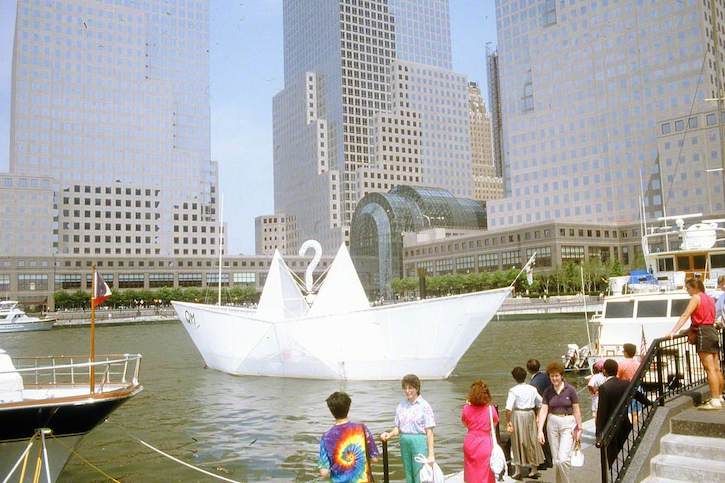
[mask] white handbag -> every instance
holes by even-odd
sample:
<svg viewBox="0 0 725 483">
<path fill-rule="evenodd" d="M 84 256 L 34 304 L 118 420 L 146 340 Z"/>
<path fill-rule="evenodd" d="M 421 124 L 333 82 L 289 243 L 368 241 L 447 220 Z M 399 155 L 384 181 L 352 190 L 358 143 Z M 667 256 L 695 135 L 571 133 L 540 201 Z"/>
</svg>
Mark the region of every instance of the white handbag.
<svg viewBox="0 0 725 483">
<path fill-rule="evenodd" d="M 584 455 L 581 449 L 580 441 L 575 443 L 574 449 L 571 456 L 570 463 L 572 467 L 582 467 L 584 464 Z"/>
<path fill-rule="evenodd" d="M 508 476 L 507 469 L 508 471 L 506 458 L 502 448 L 498 445 L 496 437 L 495 426 L 493 420 L 493 407 L 489 405 L 490 424 L 492 443 L 492 450 L 490 458 L 490 467 L 497 480 L 503 473 L 503 476 Z"/>
<path fill-rule="evenodd" d="M 444 483 L 445 478 L 441 469 L 437 463 L 428 463 L 426 456 L 422 454 L 418 454 L 414 458 L 416 462 L 422 465 L 419 475 L 419 479 L 420 483 Z"/>
</svg>

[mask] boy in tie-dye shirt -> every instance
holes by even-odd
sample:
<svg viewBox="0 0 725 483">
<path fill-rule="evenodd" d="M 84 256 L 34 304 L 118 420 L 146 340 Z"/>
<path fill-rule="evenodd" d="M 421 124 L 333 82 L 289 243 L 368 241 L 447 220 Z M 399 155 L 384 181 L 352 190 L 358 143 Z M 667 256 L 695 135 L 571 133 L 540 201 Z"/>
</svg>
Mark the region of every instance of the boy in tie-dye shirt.
<svg viewBox="0 0 725 483">
<path fill-rule="evenodd" d="M 350 396 L 343 392 L 335 392 L 328 397 L 326 402 L 335 420 L 335 425 L 321 437 L 318 465 L 322 477 L 329 477 L 331 482 L 338 483 L 346 482 L 359 483 L 373 482 L 370 463 L 377 461 L 379 453 L 372 434 L 364 424 L 351 422 L 347 418 L 351 402 Z"/>
</svg>

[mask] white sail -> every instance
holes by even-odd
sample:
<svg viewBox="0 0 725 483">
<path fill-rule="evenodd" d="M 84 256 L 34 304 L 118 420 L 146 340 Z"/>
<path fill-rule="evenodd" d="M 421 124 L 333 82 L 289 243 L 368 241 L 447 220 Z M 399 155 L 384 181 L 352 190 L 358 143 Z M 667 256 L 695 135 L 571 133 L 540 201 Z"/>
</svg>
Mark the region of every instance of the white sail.
<svg viewBox="0 0 725 483">
<path fill-rule="evenodd" d="M 271 264 L 262 292 L 256 313 L 256 317 L 263 320 L 282 320 L 304 316 L 308 309 L 308 306 L 297 284 L 292 277 L 289 270 L 278 251 L 276 249 Z"/>
<path fill-rule="evenodd" d="M 308 313 L 311 316 L 315 316 L 345 313 L 368 308 L 370 305 L 367 297 L 344 242 L 340 247 L 333 261 Z"/>
</svg>

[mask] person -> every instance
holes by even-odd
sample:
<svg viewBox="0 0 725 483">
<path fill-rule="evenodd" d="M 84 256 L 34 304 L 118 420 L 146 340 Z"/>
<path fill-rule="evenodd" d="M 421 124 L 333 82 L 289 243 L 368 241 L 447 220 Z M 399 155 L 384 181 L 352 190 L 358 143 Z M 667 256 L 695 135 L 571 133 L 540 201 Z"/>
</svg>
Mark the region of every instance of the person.
<svg viewBox="0 0 725 483">
<path fill-rule="evenodd" d="M 575 389 L 564 380 L 564 366 L 556 360 L 548 365 L 546 371 L 552 383 L 550 387 L 545 390 L 538 421 L 538 439 L 541 444 L 545 442 L 544 425 L 546 423 L 555 472 L 555 479 L 557 483 L 570 483 L 570 463 L 574 442 L 579 442 L 581 438 L 582 428 L 581 414 L 578 395 Z"/>
<path fill-rule="evenodd" d="M 607 359 L 603 365 L 603 373 L 606 379 L 599 388 L 599 396 L 598 409 L 595 418 L 595 425 L 597 438 L 601 437 L 603 431 L 606 425 L 613 415 L 616 408 L 619 402 L 626 394 L 629 387 L 629 382 L 621 379 L 617 375 L 619 372 L 619 364 L 614 359 Z M 607 446 L 607 451 L 608 465 L 612 465 L 632 429 L 632 425 L 629 418 L 623 418 L 622 424 L 616 434 Z"/>
<path fill-rule="evenodd" d="M 591 402 L 592 414 L 596 417 L 598 406 L 598 389 L 606 379 L 606 377 L 603 372 L 603 368 L 604 360 L 597 360 L 593 366 L 593 374 L 589 380 L 587 385 L 591 398 Z"/>
<path fill-rule="evenodd" d="M 624 343 L 623 348 L 624 360 L 620 363 L 618 363 L 618 373 L 616 374 L 617 378 L 626 381 L 631 381 L 639 368 L 640 362 L 634 358 L 636 351 L 636 345 L 629 343 Z"/>
<path fill-rule="evenodd" d="M 698 279 L 688 279 L 685 285 L 688 293 L 691 297 L 690 301 L 682 314 L 669 334 L 670 338 L 674 337 L 687 320 L 690 319 L 690 331 L 695 332 L 695 349 L 705 370 L 711 395 L 711 399 L 699 409 L 710 410 L 717 410 L 723 407 L 723 395 L 724 383 L 718 356 L 720 351 L 718 334 L 714 326 L 715 320 L 715 305 L 712 299 L 706 295 L 703 283 Z"/>
<path fill-rule="evenodd" d="M 491 431 L 495 431 L 495 427 L 491 427 L 491 415 L 495 425 L 499 420 L 499 416 L 493 404 L 490 392 L 486 384 L 481 380 L 477 380 L 471 385 L 466 403 L 462 408 L 461 421 L 468 430 L 464 440 L 464 481 L 468 483 L 492 483 L 496 482 L 496 477 L 490 467 L 490 459 L 493 447 Z"/>
<path fill-rule="evenodd" d="M 366 425 L 349 421 L 348 414 L 352 399 L 345 392 L 334 392 L 326 399 L 326 403 L 335 421 L 334 426 L 322 435 L 320 442 L 318 465 L 321 476 L 333 482 L 373 482 L 372 473 L 370 464 L 377 461 L 379 453 L 372 434 Z"/>
<path fill-rule="evenodd" d="M 544 391 L 551 386 L 550 378 L 544 372 L 540 371 L 540 362 L 536 359 L 529 359 L 526 364 L 528 372 L 532 375 L 529 384 L 535 387 L 540 396 L 543 396 Z M 545 458 L 545 462 L 541 465 L 540 464 L 538 470 L 544 470 L 553 466 L 552 460 L 552 456 L 548 439 L 548 434 L 546 424 L 546 422 L 544 428 L 545 441 L 542 446 Z"/>
<path fill-rule="evenodd" d="M 542 398 L 533 386 L 525 384 L 526 370 L 521 367 L 515 367 L 511 373 L 517 384 L 508 391 L 505 412 L 507 430 L 511 435 L 511 446 L 512 460 L 515 467 L 514 479 L 521 479 L 523 474 L 523 468 L 530 467 L 528 478 L 539 478 L 538 466 L 545 461 L 543 451 L 537 439 L 536 414 L 541 406 Z"/>
<path fill-rule="evenodd" d="M 435 462 L 434 443 L 434 435 L 433 430 L 435 426 L 434 414 L 430 405 L 420 394 L 421 384 L 419 378 L 413 374 L 407 374 L 401 381 L 401 385 L 405 399 L 398 404 L 395 415 L 395 426 L 390 432 L 384 432 L 380 435 L 381 441 L 386 441 L 391 437 L 400 435 L 400 447 L 402 460 L 407 483 L 419 483 L 419 473 L 422 465 L 415 461 L 415 456 L 419 454 L 426 456 L 429 463 Z"/>
</svg>

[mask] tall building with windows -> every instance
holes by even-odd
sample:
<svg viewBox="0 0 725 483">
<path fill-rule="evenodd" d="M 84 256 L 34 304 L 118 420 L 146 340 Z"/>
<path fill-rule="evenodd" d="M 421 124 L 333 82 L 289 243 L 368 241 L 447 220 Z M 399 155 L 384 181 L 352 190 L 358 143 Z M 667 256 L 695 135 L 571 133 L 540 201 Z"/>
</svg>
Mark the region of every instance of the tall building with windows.
<svg viewBox="0 0 725 483">
<path fill-rule="evenodd" d="M 207 1 L 168 0 L 112 2 L 89 0 L 66 0 L 60 1 L 18 0 L 13 56 L 10 155 L 10 172 L 17 176 L 51 176 L 57 189 L 57 253 L 101 256 L 118 255 L 208 256 L 218 253 L 217 201 L 218 167 L 210 160 L 209 115 L 209 10 Z"/>
<path fill-rule="evenodd" d="M 470 131 L 472 179 L 473 187 L 473 198 L 480 201 L 503 198 L 503 181 L 501 177 L 497 176 L 494 158 L 494 141 L 492 135 L 492 119 L 482 98 L 481 91 L 476 82 L 469 82 L 468 86 L 469 122 Z"/>
<path fill-rule="evenodd" d="M 284 0 L 284 55 L 285 87 L 273 100 L 275 210 L 296 217 L 300 240 L 316 238 L 329 250 L 349 239 L 349 224 L 358 200 L 368 192 L 384 191 L 396 185 L 424 183 L 451 190 L 455 195 L 472 196 L 466 79 L 451 71 L 450 29 L 447 0 L 428 0 L 423 3 L 410 0 L 345 0 L 322 2 L 310 0 Z"/>
<path fill-rule="evenodd" d="M 497 48 L 504 170 L 508 197 L 488 204 L 488 225 L 494 228 L 552 220 L 566 220 L 596 223 L 628 223 L 639 219 L 641 192 L 650 215 L 662 216 L 662 204 L 678 203 L 679 208 L 713 213 L 724 212 L 722 172 L 704 171 L 722 163 L 721 149 L 677 156 L 689 154 L 691 145 L 708 146 L 713 129 L 703 129 L 708 113 L 716 112 L 719 106 L 705 99 L 721 97 L 722 57 L 723 2 L 688 0 L 624 0 L 604 2 L 563 2 L 547 0 L 534 4 L 512 0 L 501 0 L 496 3 L 498 44 Z M 675 134 L 677 122 L 688 123 L 692 113 L 699 113 L 699 128 L 683 128 Z M 694 183 L 700 188 L 695 206 L 688 206 Z M 667 124 L 675 135 L 663 131 Z M 663 179 L 659 164 L 666 173 Z"/>
</svg>

